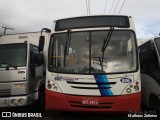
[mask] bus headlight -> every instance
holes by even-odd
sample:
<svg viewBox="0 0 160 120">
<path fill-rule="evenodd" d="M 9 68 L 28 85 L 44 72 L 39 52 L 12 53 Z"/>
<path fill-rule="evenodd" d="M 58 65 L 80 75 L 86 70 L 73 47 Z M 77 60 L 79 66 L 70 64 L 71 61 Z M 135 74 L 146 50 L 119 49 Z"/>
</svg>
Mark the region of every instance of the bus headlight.
<svg viewBox="0 0 160 120">
<path fill-rule="evenodd" d="M 127 88 L 126 91 L 127 93 L 131 93 L 131 88 Z"/>
<path fill-rule="evenodd" d="M 18 101 L 16 99 L 12 99 L 11 102 L 12 105 L 17 105 Z"/>
<path fill-rule="evenodd" d="M 56 86 L 54 86 L 53 90 L 56 91 L 58 90 L 58 87 Z"/>
<path fill-rule="evenodd" d="M 134 86 L 135 91 L 138 91 L 139 90 L 139 86 L 137 85 Z"/>
<path fill-rule="evenodd" d="M 48 90 L 49 89 L 53 88 L 52 87 L 52 86 L 49 82 L 47 85 Z"/>
<path fill-rule="evenodd" d="M 19 105 L 21 106 L 25 104 L 25 100 L 23 99 L 19 99 L 18 102 Z"/>
</svg>

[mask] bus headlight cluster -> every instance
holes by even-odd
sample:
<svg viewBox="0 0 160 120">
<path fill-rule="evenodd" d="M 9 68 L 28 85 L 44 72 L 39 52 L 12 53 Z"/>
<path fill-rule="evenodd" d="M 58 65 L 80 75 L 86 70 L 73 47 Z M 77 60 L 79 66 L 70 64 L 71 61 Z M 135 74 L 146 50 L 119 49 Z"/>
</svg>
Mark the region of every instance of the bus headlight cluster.
<svg viewBox="0 0 160 120">
<path fill-rule="evenodd" d="M 50 89 L 55 90 L 53 91 L 58 91 L 58 86 L 54 83 L 49 80 L 47 82 L 47 88 Z"/>
<path fill-rule="evenodd" d="M 139 82 L 137 81 L 135 86 L 134 84 L 134 87 L 135 91 L 139 91 L 140 86 L 139 88 Z"/>
<path fill-rule="evenodd" d="M 16 106 L 21 106 L 25 105 L 25 101 L 26 103 L 25 99 L 21 98 L 19 99 L 13 99 L 10 101 L 11 105 Z"/>
<path fill-rule="evenodd" d="M 139 83 L 140 82 L 136 82 L 129 84 L 126 89 L 126 93 L 131 93 L 133 91 L 137 92 L 137 90 L 138 92 L 140 88 Z"/>
</svg>

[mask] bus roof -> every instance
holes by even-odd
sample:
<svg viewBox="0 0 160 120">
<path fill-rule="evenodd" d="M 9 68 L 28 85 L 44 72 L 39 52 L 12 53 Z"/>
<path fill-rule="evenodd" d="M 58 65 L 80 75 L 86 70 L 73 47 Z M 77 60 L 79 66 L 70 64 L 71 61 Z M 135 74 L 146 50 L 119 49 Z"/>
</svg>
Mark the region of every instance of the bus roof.
<svg viewBox="0 0 160 120">
<path fill-rule="evenodd" d="M 85 16 L 69 18 L 57 20 L 55 26 L 55 31 L 60 31 L 74 29 L 90 28 L 107 27 L 112 27 L 125 28 L 129 28 L 130 26 L 129 18 L 128 16 L 120 15 L 99 15 L 97 16 Z"/>
</svg>

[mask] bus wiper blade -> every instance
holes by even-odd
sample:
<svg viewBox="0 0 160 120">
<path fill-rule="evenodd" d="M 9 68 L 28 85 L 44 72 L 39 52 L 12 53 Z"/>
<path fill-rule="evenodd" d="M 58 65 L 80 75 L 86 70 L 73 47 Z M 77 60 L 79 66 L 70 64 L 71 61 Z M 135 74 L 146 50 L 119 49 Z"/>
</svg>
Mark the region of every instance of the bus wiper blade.
<svg viewBox="0 0 160 120">
<path fill-rule="evenodd" d="M 17 71 L 17 66 L 8 66 L 7 65 L 6 70 L 9 70 L 10 67 L 12 67 L 16 69 Z"/>
<path fill-rule="evenodd" d="M 65 68 L 66 59 L 66 55 L 70 54 L 69 53 L 69 50 L 71 37 L 71 31 L 69 30 L 67 30 L 67 39 L 65 44 L 64 55 L 64 66 Z"/>
<path fill-rule="evenodd" d="M 10 63 L 2 62 L 0 62 L 1 66 L 0 64 L 1 68 L 6 68 L 6 70 L 9 70 L 9 67 L 12 65 Z"/>
<path fill-rule="evenodd" d="M 67 39 L 65 45 L 65 55 L 68 55 L 69 54 L 69 50 L 71 37 L 71 31 L 69 30 L 67 30 Z"/>
<path fill-rule="evenodd" d="M 98 58 L 98 60 L 100 64 L 100 65 L 103 72 L 103 64 L 101 58 L 102 57 L 95 57 L 93 58 Z"/>
<path fill-rule="evenodd" d="M 0 62 L 0 66 L 2 66 L 2 68 L 6 68 L 6 70 L 9 70 L 10 67 L 14 67 L 13 68 L 17 69 L 17 66 L 13 66 L 9 63 L 4 62 Z"/>
<path fill-rule="evenodd" d="M 101 67 L 102 72 L 103 70 L 103 66 L 108 67 L 104 65 L 103 64 L 104 61 L 102 60 L 107 58 L 98 57 L 94 57 L 94 58 L 98 58 L 99 64 Z M 98 64 L 97 62 L 96 64 Z"/>
<path fill-rule="evenodd" d="M 103 64 L 104 55 L 104 51 L 105 51 L 110 39 L 112 35 L 112 33 L 114 29 L 114 27 L 111 27 L 108 33 L 106 38 L 104 40 L 103 46 L 101 50 L 102 54 L 102 62 Z"/>
<path fill-rule="evenodd" d="M 17 69 L 17 66 L 11 66 L 16 69 Z"/>
<path fill-rule="evenodd" d="M 107 46 L 112 35 L 112 33 L 114 29 L 114 27 L 111 27 L 108 33 L 106 38 L 104 40 L 103 46 L 101 50 L 101 52 L 104 52 Z"/>
</svg>

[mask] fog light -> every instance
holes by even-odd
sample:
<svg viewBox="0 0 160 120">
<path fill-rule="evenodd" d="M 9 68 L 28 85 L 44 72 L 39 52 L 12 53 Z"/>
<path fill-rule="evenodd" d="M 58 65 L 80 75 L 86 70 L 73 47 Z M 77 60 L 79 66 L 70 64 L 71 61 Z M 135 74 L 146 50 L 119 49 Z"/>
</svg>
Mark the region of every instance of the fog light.
<svg viewBox="0 0 160 120">
<path fill-rule="evenodd" d="M 26 87 L 26 83 L 15 83 L 14 86 L 14 88 L 25 88 Z"/>
<path fill-rule="evenodd" d="M 131 93 L 131 89 L 129 88 L 127 88 L 126 91 L 127 93 Z"/>
<path fill-rule="evenodd" d="M 25 104 L 25 100 L 23 99 L 19 99 L 18 102 L 19 105 L 24 105 Z"/>
<path fill-rule="evenodd" d="M 55 91 L 59 90 L 58 89 L 57 85 L 56 87 L 55 85 L 53 89 L 55 90 L 53 91 Z"/>
<path fill-rule="evenodd" d="M 132 84 L 128 87 L 132 88 L 134 86 Z"/>
<path fill-rule="evenodd" d="M 11 104 L 16 105 L 17 105 L 18 101 L 16 99 L 12 99 L 11 102 Z"/>
<path fill-rule="evenodd" d="M 134 86 L 135 91 L 138 91 L 139 90 L 139 86 L 137 85 Z"/>
</svg>

